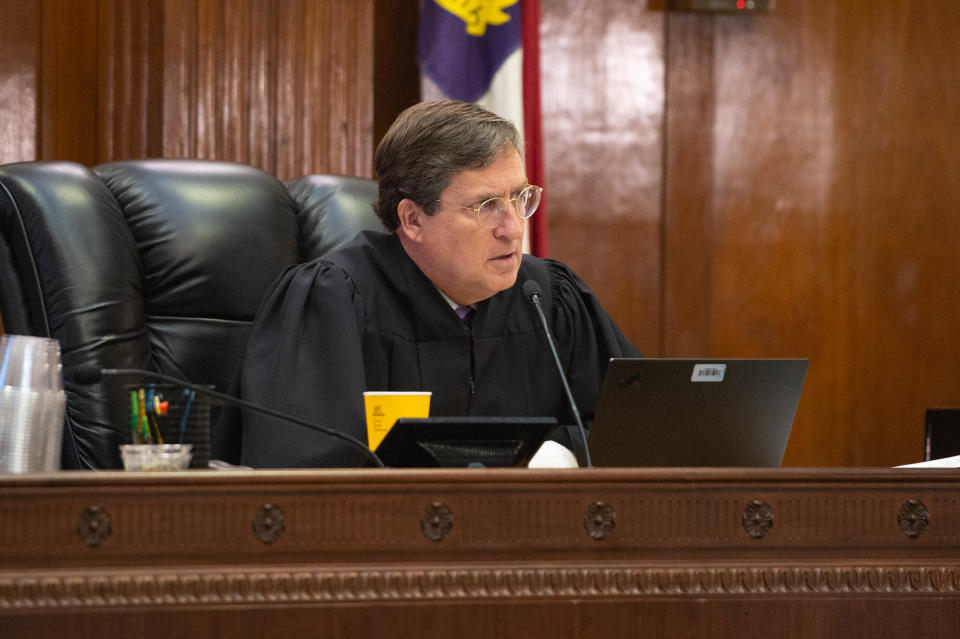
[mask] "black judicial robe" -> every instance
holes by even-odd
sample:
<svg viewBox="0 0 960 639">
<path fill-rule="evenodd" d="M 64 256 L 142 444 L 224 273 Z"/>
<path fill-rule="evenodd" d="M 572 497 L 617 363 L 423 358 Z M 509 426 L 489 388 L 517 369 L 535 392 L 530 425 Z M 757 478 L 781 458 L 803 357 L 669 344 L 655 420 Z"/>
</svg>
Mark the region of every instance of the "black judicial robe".
<svg viewBox="0 0 960 639">
<path fill-rule="evenodd" d="M 349 434 L 366 443 L 364 390 L 432 391 L 431 416 L 555 416 L 560 424 L 575 424 L 536 311 L 522 293 L 522 284 L 530 278 L 540 283 L 545 311 L 584 421 L 589 423 L 609 357 L 639 357 L 587 286 L 568 267 L 556 261 L 524 255 L 515 286 L 477 304 L 469 325 L 464 323 L 406 253 L 395 234 L 362 232 L 350 243 L 315 260 L 288 268 L 267 293 L 253 326 L 232 389 L 237 396 Z M 252 412 L 225 407 L 213 438 L 213 458 L 256 467 L 348 467 L 369 465 L 363 454 L 338 439 Z M 575 449 L 562 432 L 554 438 Z"/>
</svg>

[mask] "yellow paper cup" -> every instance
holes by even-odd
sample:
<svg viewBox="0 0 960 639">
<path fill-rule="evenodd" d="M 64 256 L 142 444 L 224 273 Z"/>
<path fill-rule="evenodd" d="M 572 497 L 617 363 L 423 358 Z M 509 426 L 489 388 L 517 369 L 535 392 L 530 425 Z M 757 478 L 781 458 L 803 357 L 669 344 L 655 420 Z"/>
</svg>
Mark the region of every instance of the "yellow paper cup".
<svg viewBox="0 0 960 639">
<path fill-rule="evenodd" d="M 368 442 L 370 449 L 375 451 L 394 424 L 400 417 L 419 418 L 424 418 L 429 416 L 431 392 L 371 391 L 365 391 L 364 396 Z"/>
</svg>

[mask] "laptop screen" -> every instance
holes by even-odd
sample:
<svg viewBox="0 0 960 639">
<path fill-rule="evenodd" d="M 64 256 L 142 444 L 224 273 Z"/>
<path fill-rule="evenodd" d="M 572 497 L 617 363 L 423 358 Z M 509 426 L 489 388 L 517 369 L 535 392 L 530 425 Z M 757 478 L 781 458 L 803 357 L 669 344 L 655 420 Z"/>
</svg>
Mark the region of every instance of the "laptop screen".
<svg viewBox="0 0 960 639">
<path fill-rule="evenodd" d="M 594 466 L 740 466 L 763 467 L 780 466 L 798 404 L 808 365 L 807 359 L 690 359 L 614 358 L 610 363 L 598 400 L 588 439 Z"/>
</svg>

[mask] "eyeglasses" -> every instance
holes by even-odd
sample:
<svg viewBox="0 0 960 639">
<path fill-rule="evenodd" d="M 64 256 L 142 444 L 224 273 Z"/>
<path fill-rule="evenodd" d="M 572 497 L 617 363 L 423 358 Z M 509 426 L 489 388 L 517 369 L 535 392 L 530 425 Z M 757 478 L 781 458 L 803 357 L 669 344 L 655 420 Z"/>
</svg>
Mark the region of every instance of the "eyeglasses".
<svg viewBox="0 0 960 639">
<path fill-rule="evenodd" d="M 456 206 L 476 213 L 478 223 L 482 228 L 492 230 L 499 226 L 507 209 L 507 201 L 500 197 L 493 197 L 484 201 L 477 207 L 471 207 L 458 204 Z M 543 188 L 535 185 L 528 185 L 518 193 L 516 197 L 510 199 L 518 216 L 523 219 L 528 219 L 534 214 L 540 204 Z"/>
</svg>

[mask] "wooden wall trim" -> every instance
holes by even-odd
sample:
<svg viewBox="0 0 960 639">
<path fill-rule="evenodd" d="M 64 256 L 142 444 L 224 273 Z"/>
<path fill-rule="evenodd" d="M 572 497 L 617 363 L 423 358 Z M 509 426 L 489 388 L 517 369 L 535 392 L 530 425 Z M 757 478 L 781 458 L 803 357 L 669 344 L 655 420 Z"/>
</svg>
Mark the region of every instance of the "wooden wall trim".
<svg viewBox="0 0 960 639">
<path fill-rule="evenodd" d="M 681 597 L 725 597 L 745 595 L 815 600 L 827 596 L 850 600 L 870 596 L 925 596 L 960 597 L 960 566 L 885 564 L 846 566 L 820 566 L 781 564 L 759 566 L 710 562 L 699 568 L 655 567 L 636 565 L 561 568 L 534 563 L 520 567 L 475 568 L 470 565 L 450 565 L 434 568 L 328 568 L 324 566 L 299 566 L 291 570 L 256 567 L 223 570 L 200 567 L 185 569 L 86 571 L 82 574 L 0 573 L 0 609 L 39 613 L 46 611 L 67 612 L 109 606 L 165 609 L 218 606 L 229 608 L 271 605 L 362 604 L 366 606 L 397 602 L 413 604 L 485 600 L 512 602 L 531 596 L 541 601 L 580 599 L 591 601 L 613 601 L 635 596 L 654 600 Z"/>
</svg>

